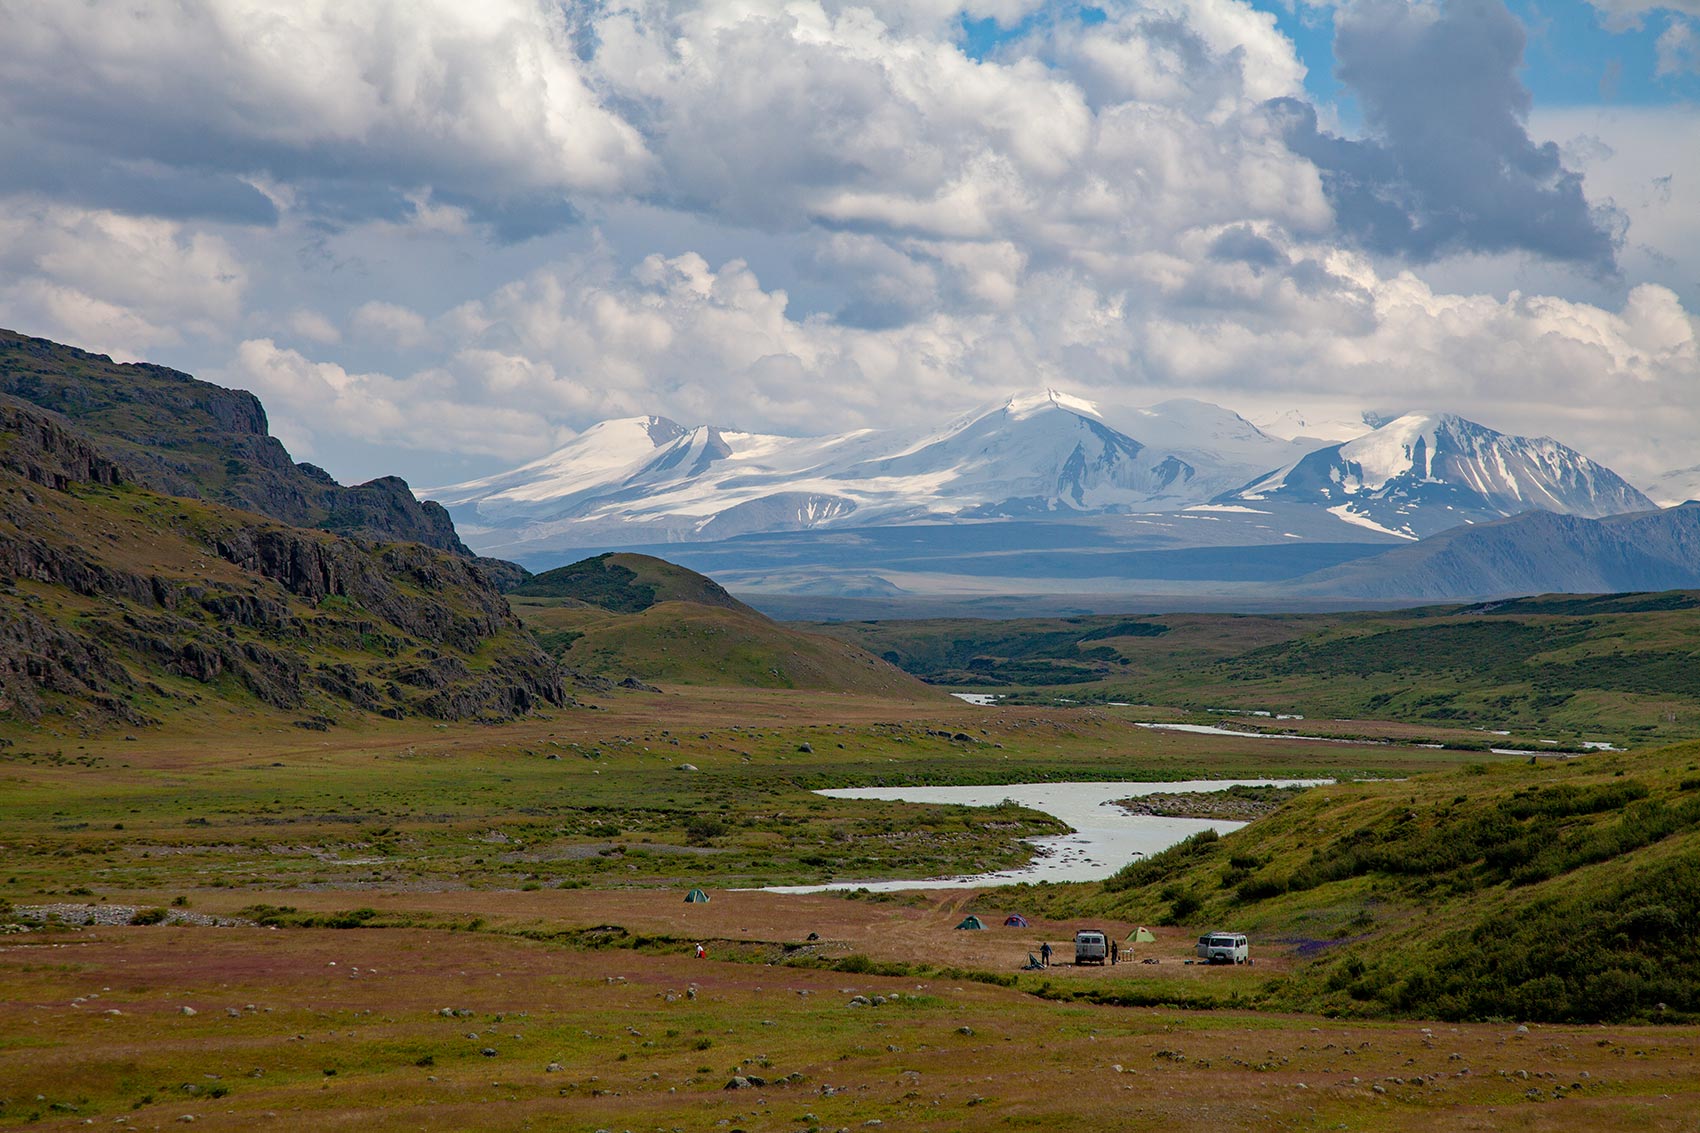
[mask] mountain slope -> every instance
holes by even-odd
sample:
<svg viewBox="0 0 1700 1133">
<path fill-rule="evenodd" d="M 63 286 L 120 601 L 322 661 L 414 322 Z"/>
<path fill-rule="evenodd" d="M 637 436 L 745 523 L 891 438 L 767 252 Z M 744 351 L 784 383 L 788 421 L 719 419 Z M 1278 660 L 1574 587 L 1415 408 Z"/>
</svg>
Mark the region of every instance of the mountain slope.
<svg viewBox="0 0 1700 1133">
<path fill-rule="evenodd" d="M 410 542 L 374 543 L 286 525 L 204 500 L 169 496 L 145 487 L 108 445 L 49 410 L 0 394 L 0 724 L 86 731 L 119 724 L 135 726 L 193 715 L 206 724 L 233 714 L 302 713 L 315 728 L 350 713 L 447 719 L 508 717 L 567 700 L 560 670 L 525 633 L 483 571 L 468 558 Z"/>
<path fill-rule="evenodd" d="M 1546 593 L 1603 593 L 1700 588 L 1700 503 L 1680 507 L 1594 519 L 1534 512 L 1494 523 L 1455 528 L 1410 545 L 1304 576 L 1290 585 L 1294 594 L 1370 599 L 1430 599 L 1483 598 Z"/>
<path fill-rule="evenodd" d="M 553 598 L 569 599 L 617 613 L 639 613 L 661 602 L 677 601 L 724 608 L 755 616 L 762 616 L 734 598 L 712 579 L 659 558 L 638 553 L 605 554 L 536 575 L 509 593 L 516 597 Z"/>
<path fill-rule="evenodd" d="M 219 387 L 165 367 L 147 364 L 115 364 L 107 357 L 0 329 L 0 392 L 63 415 L 125 466 L 132 481 L 167 495 L 199 498 L 264 515 L 288 524 L 384 540 L 408 540 L 470 558 L 472 552 L 459 540 L 447 512 L 438 504 L 416 499 L 403 480 L 389 476 L 346 488 L 314 465 L 294 463 L 279 440 L 269 435 L 265 409 L 251 393 Z"/>
<path fill-rule="evenodd" d="M 602 422 L 548 457 L 501 475 L 427 492 L 445 503 L 469 539 L 488 552 L 531 556 L 578 547 L 717 540 L 748 534 L 942 521 L 1105 514 L 1200 503 L 1293 456 L 1293 445 L 1264 435 L 1237 415 L 1202 402 L 1174 401 L 1110 420 L 1090 403 L 1049 389 L 976 410 L 936 430 L 866 430 L 801 439 L 704 427 L 688 428 L 655 416 Z"/>
<path fill-rule="evenodd" d="M 1465 523 L 1497 519 L 1534 510 L 1595 518 L 1651 508 L 1651 501 L 1615 474 L 1557 441 L 1508 436 L 1451 414 L 1408 413 L 1357 439 L 1318 450 L 1221 498 L 1223 503 L 1263 501 L 1304 504 L 1327 510 L 1342 520 L 1416 539 Z"/>
<path fill-rule="evenodd" d="M 1228 838 L 1199 838 L 1126 868 L 1090 896 L 1067 895 L 1069 914 L 1223 924 L 1264 936 L 1297 937 L 1314 960 L 1260 992 L 1262 1005 L 1328 1013 L 1470 1020 L 1494 1017 L 1555 1022 L 1688 1021 L 1700 1016 L 1700 958 L 1690 944 L 1700 908 L 1700 784 L 1692 772 L 1700 744 L 1689 743 L 1642 753 L 1598 753 L 1575 759 L 1486 764 L 1390 783 L 1358 782 L 1316 789 Z"/>
</svg>

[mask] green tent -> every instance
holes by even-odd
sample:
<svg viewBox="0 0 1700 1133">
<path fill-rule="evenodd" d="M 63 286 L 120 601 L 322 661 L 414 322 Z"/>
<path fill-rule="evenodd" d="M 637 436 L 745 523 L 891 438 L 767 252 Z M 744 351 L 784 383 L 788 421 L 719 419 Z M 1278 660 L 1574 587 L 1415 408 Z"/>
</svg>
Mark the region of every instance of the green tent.
<svg viewBox="0 0 1700 1133">
<path fill-rule="evenodd" d="M 684 898 L 684 903 L 707 903 L 709 899 L 708 895 L 700 888 L 692 888 Z"/>
<path fill-rule="evenodd" d="M 985 926 L 977 916 L 970 914 L 961 922 L 954 927 L 959 930 L 984 930 Z"/>
<path fill-rule="evenodd" d="M 1144 927 L 1139 927 L 1129 934 L 1127 940 L 1137 943 L 1151 943 L 1156 941 L 1156 938 L 1150 930 Z"/>
</svg>

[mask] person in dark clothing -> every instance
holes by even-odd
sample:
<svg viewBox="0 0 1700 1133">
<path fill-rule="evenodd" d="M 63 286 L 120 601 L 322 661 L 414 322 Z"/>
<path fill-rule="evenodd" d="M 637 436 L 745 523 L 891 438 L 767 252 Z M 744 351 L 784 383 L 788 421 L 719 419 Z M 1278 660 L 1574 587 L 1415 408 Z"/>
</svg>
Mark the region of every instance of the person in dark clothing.
<svg viewBox="0 0 1700 1133">
<path fill-rule="evenodd" d="M 1044 967 L 1050 967 L 1053 950 L 1051 946 L 1048 942 L 1043 942 L 1040 951 L 1041 961 Z"/>
<path fill-rule="evenodd" d="M 1110 943 L 1110 962 L 1113 966 L 1119 962 L 1119 947 L 1118 942 L 1112 939 Z"/>
</svg>

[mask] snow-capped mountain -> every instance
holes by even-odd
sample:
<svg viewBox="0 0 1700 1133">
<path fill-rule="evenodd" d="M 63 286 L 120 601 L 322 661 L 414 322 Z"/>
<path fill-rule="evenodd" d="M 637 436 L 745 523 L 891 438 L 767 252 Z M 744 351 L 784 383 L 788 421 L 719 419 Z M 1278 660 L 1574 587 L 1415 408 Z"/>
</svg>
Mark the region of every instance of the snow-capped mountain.
<svg viewBox="0 0 1700 1133">
<path fill-rule="evenodd" d="M 1360 412 L 1352 415 L 1317 413 L 1291 409 L 1277 412 L 1273 411 L 1254 416 L 1252 420 L 1260 431 L 1270 436 L 1309 444 L 1313 447 L 1352 440 L 1373 430 L 1379 422 L 1369 420 L 1374 414 Z"/>
<path fill-rule="evenodd" d="M 1094 404 L 1051 389 L 993 404 L 932 431 L 864 430 L 824 437 L 793 438 L 683 425 L 655 416 L 602 422 L 548 456 L 512 471 L 449 487 L 421 491 L 449 508 L 464 538 L 485 552 L 510 555 L 606 545 L 718 539 L 740 534 L 862 525 L 1168 510 L 1201 503 L 1298 454 L 1293 444 L 1269 437 L 1238 415 L 1202 402 L 1176 401 L 1129 412 L 1113 424 Z"/>
<path fill-rule="evenodd" d="M 1451 414 L 1407 413 L 1352 441 L 1321 448 L 1220 498 L 1218 502 L 1303 504 L 1324 509 L 1345 522 L 1413 539 L 1463 524 L 1498 519 L 1534 510 L 1592 518 L 1653 508 L 1648 498 L 1608 469 L 1552 439 L 1509 436 Z"/>
</svg>

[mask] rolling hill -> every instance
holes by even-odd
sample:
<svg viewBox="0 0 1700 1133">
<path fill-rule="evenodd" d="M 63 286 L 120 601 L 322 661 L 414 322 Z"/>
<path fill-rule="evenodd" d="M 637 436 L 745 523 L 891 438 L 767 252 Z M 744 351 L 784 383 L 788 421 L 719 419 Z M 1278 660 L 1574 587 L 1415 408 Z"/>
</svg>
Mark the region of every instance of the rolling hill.
<svg viewBox="0 0 1700 1133">
<path fill-rule="evenodd" d="M 548 651 L 576 671 L 611 679 L 731 687 L 816 689 L 912 699 L 942 699 L 942 695 L 885 661 L 841 640 L 784 627 L 737 601 L 709 578 L 660 559 L 642 555 L 613 554 L 594 557 L 536 576 L 509 595 L 515 609 Z"/>
<path fill-rule="evenodd" d="M 1596 594 L 1700 587 L 1700 502 L 1665 509 L 1592 518 L 1535 511 L 1497 522 L 1453 528 L 1406 547 L 1400 547 L 1294 579 L 1288 589 L 1291 594 L 1361 599 L 1432 600 L 1499 597 L 1549 593 Z"/>
<path fill-rule="evenodd" d="M 1517 764 L 1477 765 L 1397 782 L 1343 784 L 1314 790 L 1227 838 L 1198 837 L 1126 869 L 1084 893 L 1055 896 L 1049 912 L 1213 924 L 1293 942 L 1314 962 L 1266 986 L 1264 1004 L 1329 1014 L 1577 1022 L 1652 1020 L 1676 1022 L 1700 1017 L 1700 959 L 1689 944 L 1700 917 L 1700 742 L 1632 754 L 1611 752 Z"/>
</svg>

